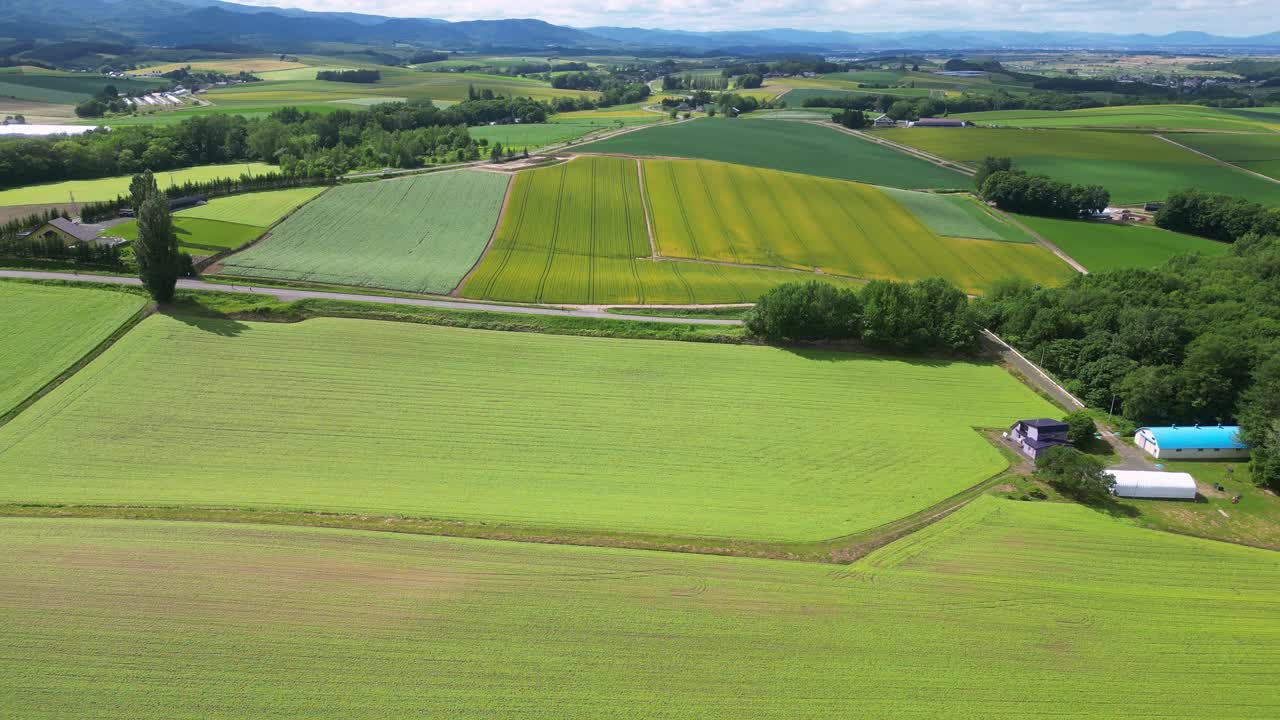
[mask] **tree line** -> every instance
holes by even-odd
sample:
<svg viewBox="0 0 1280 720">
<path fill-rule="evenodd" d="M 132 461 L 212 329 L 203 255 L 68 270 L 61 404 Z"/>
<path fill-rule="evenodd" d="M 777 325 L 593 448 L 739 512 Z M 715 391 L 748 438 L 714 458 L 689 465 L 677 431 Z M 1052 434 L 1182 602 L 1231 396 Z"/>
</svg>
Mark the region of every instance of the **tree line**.
<svg viewBox="0 0 1280 720">
<path fill-rule="evenodd" d="M 366 84 L 378 83 L 382 77 L 380 71 L 375 69 L 356 69 L 352 70 L 323 70 L 317 71 L 315 80 Z"/>
<path fill-rule="evenodd" d="M 880 280 L 870 282 L 857 292 L 818 281 L 782 284 L 765 293 L 748 314 L 744 324 L 751 335 L 770 341 L 834 341 L 857 340 L 867 345 L 896 352 L 973 352 L 978 349 L 981 328 L 964 292 L 942 278 L 930 278 L 911 283 Z"/>
<path fill-rule="evenodd" d="M 1089 406 L 1115 413 L 1136 424 L 1239 423 L 1252 452 L 1254 480 L 1280 490 L 1280 237 L 1249 234 L 1236 241 L 1227 257 L 1183 255 L 1155 269 L 1131 269 L 1078 276 L 1062 288 L 1045 289 L 1020 281 L 1001 282 L 974 305 L 980 320 L 1057 377 Z"/>
<path fill-rule="evenodd" d="M 1156 214 L 1155 223 L 1158 227 L 1230 243 L 1249 234 L 1268 235 L 1280 235 L 1280 208 L 1269 208 L 1242 198 L 1195 189 L 1187 189 L 1171 193 L 1162 207 Z"/>
<path fill-rule="evenodd" d="M 1110 201 L 1110 194 L 1100 185 L 1074 185 L 1041 175 L 1031 175 L 1014 167 L 1011 158 L 998 158 L 988 156 L 981 162 L 974 181 L 983 199 L 1006 211 L 1040 216 L 1073 219 L 1085 214 L 1099 212 L 1107 207 Z"/>
<path fill-rule="evenodd" d="M 268 173 L 260 175 L 243 174 L 238 178 L 220 178 L 204 181 L 188 181 L 181 184 L 175 184 L 158 191 L 169 199 L 199 196 L 208 198 L 261 191 L 334 184 L 336 179 L 329 177 L 289 176 L 279 173 Z M 113 200 L 85 203 L 80 209 L 81 222 L 94 223 L 118 216 L 120 210 L 137 205 L 131 196 L 119 196 Z"/>
<path fill-rule="evenodd" d="M 260 118 L 215 114 L 192 117 L 174 125 L 120 127 L 107 131 L 94 131 L 73 137 L 16 137 L 0 140 L 0 188 L 137 173 L 143 170 L 160 171 L 197 165 L 255 161 L 279 164 L 285 174 L 298 176 L 337 175 L 360 167 L 416 167 L 434 162 L 478 159 L 479 150 L 465 127 L 500 122 L 544 123 L 550 110 L 549 105 L 523 97 L 466 101 L 442 110 L 428 101 L 380 104 L 363 111 L 339 110 L 328 113 L 310 113 L 287 107 Z"/>
</svg>

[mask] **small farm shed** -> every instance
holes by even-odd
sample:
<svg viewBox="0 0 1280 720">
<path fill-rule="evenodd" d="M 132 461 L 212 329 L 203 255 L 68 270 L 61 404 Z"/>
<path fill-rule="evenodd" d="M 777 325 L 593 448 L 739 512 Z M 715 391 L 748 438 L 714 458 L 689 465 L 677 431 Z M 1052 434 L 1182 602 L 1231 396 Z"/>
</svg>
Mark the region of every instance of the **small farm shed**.
<svg viewBox="0 0 1280 720">
<path fill-rule="evenodd" d="M 1182 499 L 1195 500 L 1197 493 L 1195 479 L 1188 473 L 1126 470 L 1111 469 L 1105 472 L 1116 481 L 1112 491 L 1117 496 L 1135 498 L 1170 499 Z"/>
<path fill-rule="evenodd" d="M 1239 426 L 1196 426 L 1141 427 L 1135 435 L 1135 444 L 1153 457 L 1164 459 L 1241 459 L 1250 456 L 1247 447 L 1239 440 Z"/>
<path fill-rule="evenodd" d="M 891 118 L 886 114 L 881 114 L 873 120 L 873 126 L 879 128 L 889 128 L 896 127 L 897 123 L 893 118 Z"/>
<path fill-rule="evenodd" d="M 71 246 L 81 243 L 94 243 L 98 241 L 96 229 L 82 226 L 63 218 L 55 218 L 36 228 L 27 235 L 28 238 L 48 242 L 60 242 L 64 245 Z"/>
<path fill-rule="evenodd" d="M 1015 423 L 1006 434 L 1006 437 L 1026 455 L 1033 459 L 1050 447 L 1070 444 L 1067 438 L 1069 427 L 1065 422 L 1043 418 L 1022 420 Z"/>
<path fill-rule="evenodd" d="M 951 127 L 962 128 L 968 126 L 968 121 L 948 118 L 922 118 L 909 124 L 910 127 Z"/>
</svg>

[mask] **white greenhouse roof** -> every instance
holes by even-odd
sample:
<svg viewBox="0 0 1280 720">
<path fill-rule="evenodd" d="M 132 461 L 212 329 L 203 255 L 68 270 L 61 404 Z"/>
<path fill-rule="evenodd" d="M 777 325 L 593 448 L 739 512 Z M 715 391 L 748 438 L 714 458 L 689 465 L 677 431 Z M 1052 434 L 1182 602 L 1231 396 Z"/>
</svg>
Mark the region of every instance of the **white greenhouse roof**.
<svg viewBox="0 0 1280 720">
<path fill-rule="evenodd" d="M 1116 495 L 1132 497 L 1184 498 L 1194 498 L 1196 494 L 1196 482 L 1190 474 L 1181 472 L 1164 472 L 1108 469 L 1106 473 L 1116 480 L 1114 491 Z"/>
</svg>

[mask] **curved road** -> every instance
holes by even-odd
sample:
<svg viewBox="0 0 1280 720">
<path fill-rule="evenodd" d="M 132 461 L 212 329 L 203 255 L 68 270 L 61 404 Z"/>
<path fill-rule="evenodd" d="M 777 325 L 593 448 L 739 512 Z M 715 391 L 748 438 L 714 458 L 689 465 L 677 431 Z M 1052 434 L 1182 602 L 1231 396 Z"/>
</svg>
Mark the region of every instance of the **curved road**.
<svg viewBox="0 0 1280 720">
<path fill-rule="evenodd" d="M 540 307 L 499 305 L 479 302 L 434 300 L 425 298 L 407 298 L 308 290 L 208 283 L 200 280 L 179 279 L 178 289 L 223 292 L 236 292 L 268 295 L 287 302 L 306 299 L 343 300 L 383 304 L 431 307 L 444 309 L 519 314 L 682 324 L 731 326 L 742 325 L 740 319 L 680 318 L 614 314 L 594 309 L 563 309 Z M 38 271 L 0 270 L 0 278 L 9 278 L 99 283 L 140 286 L 142 281 L 135 277 L 92 275 Z"/>
</svg>

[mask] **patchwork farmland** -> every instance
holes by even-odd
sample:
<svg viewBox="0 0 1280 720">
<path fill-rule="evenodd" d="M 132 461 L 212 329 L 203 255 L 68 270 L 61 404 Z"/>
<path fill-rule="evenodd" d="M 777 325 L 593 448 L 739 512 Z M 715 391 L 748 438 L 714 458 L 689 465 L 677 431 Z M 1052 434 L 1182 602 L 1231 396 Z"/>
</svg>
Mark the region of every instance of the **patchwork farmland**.
<svg viewBox="0 0 1280 720">
<path fill-rule="evenodd" d="M 0 418 L 61 374 L 100 344 L 144 307 L 141 297 L 112 291 L 72 289 L 0 282 L 0 324 L 5 338 L 0 346 Z"/>
<path fill-rule="evenodd" d="M 1129 268 L 1155 267 L 1178 255 L 1192 253 L 1210 256 L 1221 256 L 1230 253 L 1230 246 L 1225 243 L 1149 227 L 1031 217 L 1027 216 L 1017 218 L 1037 233 L 1065 251 L 1091 271 L 1096 272 Z"/>
<path fill-rule="evenodd" d="M 1017 276 L 1052 285 L 1070 277 L 1070 269 L 1043 248 L 1027 244 L 954 239 L 935 234 L 889 195 L 872 186 L 726 164 L 694 161 L 644 161 L 643 166 L 658 250 L 663 256 L 820 270 L 825 273 L 871 279 L 910 280 L 941 276 L 974 293 L 1000 277 Z M 993 234 L 989 227 L 966 212 L 966 228 L 978 234 Z M 952 209 L 950 202 L 939 197 L 933 202 Z"/>
<path fill-rule="evenodd" d="M 191 255 L 204 256 L 238 248 L 258 238 L 272 225 L 297 207 L 325 191 L 325 187 L 310 187 L 252 193 L 212 199 L 205 204 L 174 212 L 174 225 L 181 247 Z M 137 239 L 137 221 L 131 220 L 102 230 L 101 235 L 119 237 L 132 241 Z"/>
<path fill-rule="evenodd" d="M 641 706 L 653 717 L 754 718 L 837 717 L 925 718 L 938 716 L 1030 718 L 1269 717 L 1280 712 L 1272 671 L 1280 661 L 1274 619 L 1280 612 L 1280 572 L 1271 552 L 1135 528 L 1086 508 L 984 499 L 850 567 L 618 550 L 253 525 L 84 520 L 0 519 L 0 600 L 7 622 L 0 688 L 14 714 L 31 718 L 75 715 L 86 706 L 103 716 L 208 718 L 265 717 L 286 706 L 318 720 L 420 715 L 479 718 L 539 715 L 549 707 L 559 719 L 622 716 Z M 1187 683 L 1206 667 L 1223 669 L 1211 683 Z M 521 662 L 496 669 L 492 659 L 516 654 Z M 318 698 L 316 686 L 345 689 Z"/>
<path fill-rule="evenodd" d="M 324 318 L 289 324 L 152 316 L 59 388 L 0 429 L 0 501 L 290 509 L 403 515 L 529 526 L 779 541 L 822 540 L 874 527 L 933 505 L 1001 471 L 1009 462 L 973 429 L 1054 410 L 997 365 L 916 361 L 768 348 L 515 334 Z M 191 449 L 166 453 L 163 473 L 137 473 L 130 458 L 153 455 L 163 447 Z M 150 381 L 161 370 L 170 377 L 201 377 L 202 392 L 181 384 Z M 69 435 L 103 438 L 90 454 L 64 440 Z M 810 428 L 802 438 L 776 443 L 794 427 Z M 268 479 L 252 471 L 272 456 Z M 925 455 L 912 450 L 920 441 L 937 450 Z"/>
<path fill-rule="evenodd" d="M 943 128 L 908 128 L 875 131 L 878 136 L 919 149 L 950 160 L 975 164 L 988 156 L 1008 156 L 1021 169 L 1077 184 L 1100 184 L 1110 191 L 1112 201 L 1119 204 L 1135 204 L 1162 199 L 1173 191 L 1195 187 L 1241 196 L 1268 205 L 1280 205 L 1280 185 L 1227 166 L 1150 135 L 1079 130 L 1035 130 L 972 128 L 958 130 Z"/>
<path fill-rule="evenodd" d="M 1247 170 L 1261 174 L 1280 181 L 1280 133 L 1265 134 L 1185 133 L 1168 135 L 1171 140 Z M 1280 127 L 1280 116 L 1276 116 L 1277 126 Z"/>
<path fill-rule="evenodd" d="M 431 293 L 449 293 L 479 258 L 492 233 L 509 179 L 505 175 L 467 170 L 401 179 L 336 187 L 308 204 L 274 229 L 268 239 L 223 261 L 223 272 L 233 276 L 304 281 Z"/>
<path fill-rule="evenodd" d="M 981 125 L 1033 128 L 1131 128 L 1153 130 L 1196 130 L 1246 132 L 1270 132 L 1280 127 L 1280 117 L 1267 117 L 1244 110 L 1215 108 L 1196 105 L 1152 105 L 1148 106 L 1122 106 L 1091 108 L 1080 110 L 1056 111 L 1017 110 L 959 114 L 959 118 Z"/>
<path fill-rule="evenodd" d="M 973 184 L 965 175 L 830 128 L 785 121 L 763 120 L 744 121 L 710 118 L 650 128 L 583 145 L 579 151 L 629 155 L 698 158 L 909 189 L 930 188 L 968 189 Z"/>
</svg>

